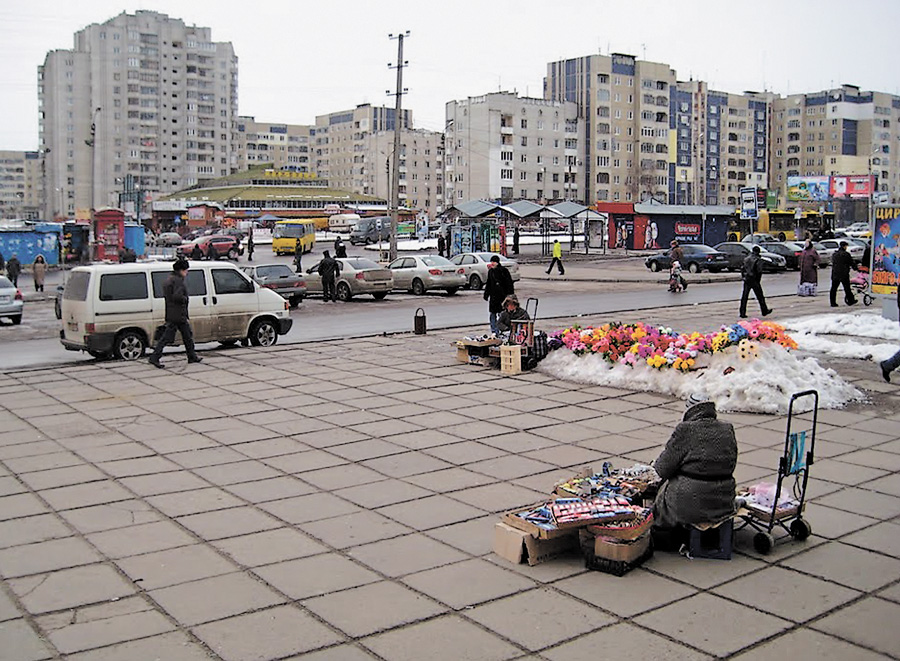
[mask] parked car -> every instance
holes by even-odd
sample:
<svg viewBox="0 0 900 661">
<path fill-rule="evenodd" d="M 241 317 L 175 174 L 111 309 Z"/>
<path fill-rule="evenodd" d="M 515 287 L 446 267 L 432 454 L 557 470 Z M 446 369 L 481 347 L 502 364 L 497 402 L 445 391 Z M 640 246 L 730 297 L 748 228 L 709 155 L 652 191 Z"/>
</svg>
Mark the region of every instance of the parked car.
<svg viewBox="0 0 900 661">
<path fill-rule="evenodd" d="M 488 264 L 495 253 L 486 252 L 478 253 L 461 253 L 450 259 L 452 263 L 462 268 L 467 281 L 467 288 L 475 290 L 480 290 L 488 278 Z M 516 261 L 500 255 L 501 264 L 507 268 L 514 282 L 520 279 L 519 267 Z"/>
<path fill-rule="evenodd" d="M 211 245 L 215 246 L 216 252 L 220 258 L 228 258 L 236 261 L 243 253 L 244 249 L 237 238 L 233 236 L 223 235 L 212 235 L 201 237 L 192 241 L 185 242 L 176 247 L 176 255 L 191 258 L 195 244 L 200 247 L 202 258 L 209 258 Z"/>
<path fill-rule="evenodd" d="M 21 323 L 24 306 L 24 301 L 22 293 L 8 278 L 0 275 L 0 318 L 8 318 L 15 326 Z"/>
<path fill-rule="evenodd" d="M 387 266 L 392 271 L 394 288 L 408 290 L 417 295 L 421 295 L 431 289 L 444 289 L 449 296 L 455 294 L 459 288 L 466 285 L 467 281 L 464 269 L 455 265 L 448 259 L 435 255 L 399 257 Z"/>
<path fill-rule="evenodd" d="M 777 242 L 779 239 L 773 235 L 768 233 L 753 233 L 755 234 L 745 236 L 741 239 L 741 243 L 762 244 L 772 242 Z"/>
<path fill-rule="evenodd" d="M 853 259 L 858 261 L 862 258 L 865 248 L 852 242 L 847 239 L 826 239 L 819 242 L 822 245 L 834 252 L 838 250 L 841 242 L 845 240 L 848 244 L 847 249 Z"/>
<path fill-rule="evenodd" d="M 340 264 L 340 272 L 336 280 L 336 297 L 342 301 L 349 301 L 353 296 L 366 294 L 370 294 L 377 300 L 383 300 L 393 287 L 392 271 L 367 258 L 361 257 L 348 257 L 335 260 Z M 321 294 L 323 290 L 321 278 L 318 273 L 319 261 L 306 270 L 305 276 L 307 293 Z"/>
<path fill-rule="evenodd" d="M 780 255 L 785 258 L 786 268 L 792 270 L 799 270 L 800 266 L 800 256 L 803 249 L 803 245 L 797 242 L 785 241 L 783 242 L 770 242 L 765 244 L 765 250 L 775 254 Z"/>
<path fill-rule="evenodd" d="M 681 244 L 684 255 L 684 259 L 680 266 L 695 274 L 704 269 L 712 272 L 719 272 L 727 268 L 728 259 L 726 255 L 711 247 L 701 244 Z M 665 251 L 649 256 L 645 260 L 645 264 L 651 271 L 656 272 L 670 269 L 672 260 L 669 255 L 669 251 Z"/>
<path fill-rule="evenodd" d="M 183 242 L 183 238 L 177 232 L 163 232 L 158 235 L 156 241 L 156 247 L 172 247 L 181 245 Z"/>
<path fill-rule="evenodd" d="M 844 229 L 845 234 L 850 237 L 857 238 L 863 238 L 871 236 L 869 225 L 867 222 L 856 222 Z"/>
<path fill-rule="evenodd" d="M 813 246 L 817 252 L 820 258 L 820 268 L 825 268 L 831 264 L 832 257 L 836 250 L 835 248 L 831 248 L 819 242 L 814 242 Z"/>
<path fill-rule="evenodd" d="M 304 277 L 293 270 L 286 264 L 261 264 L 242 267 L 242 271 L 248 275 L 263 288 L 271 289 L 289 301 L 291 307 L 296 307 L 306 295 L 307 289 Z"/>
<path fill-rule="evenodd" d="M 743 265 L 744 260 L 751 252 L 753 244 L 746 242 L 726 242 L 716 245 L 715 249 L 726 254 L 728 261 L 728 270 L 736 271 L 740 271 Z M 771 272 L 778 271 L 782 271 L 786 269 L 786 261 L 784 257 L 770 252 L 766 248 L 761 248 L 761 258 L 763 262 L 763 270 Z"/>
</svg>

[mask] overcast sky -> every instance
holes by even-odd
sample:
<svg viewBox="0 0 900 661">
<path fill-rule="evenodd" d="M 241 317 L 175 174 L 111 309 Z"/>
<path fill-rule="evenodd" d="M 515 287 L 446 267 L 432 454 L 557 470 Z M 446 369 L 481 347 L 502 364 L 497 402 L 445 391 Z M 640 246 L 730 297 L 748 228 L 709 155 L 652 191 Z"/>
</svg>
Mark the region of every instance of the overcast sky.
<svg viewBox="0 0 900 661">
<path fill-rule="evenodd" d="M 900 24 L 900 0 L 758 0 L 739 4 L 730 0 L 558 0 L 554 2 L 529 0 L 381 1 L 367 0 L 234 2 L 230 0 L 163 0 L 124 3 L 113 0 L 28 0 L 24 2 L 3 1 L 0 10 L 0 149 L 28 150 L 38 148 L 36 71 L 49 50 L 72 48 L 74 32 L 92 23 L 101 23 L 124 11 L 155 10 L 211 30 L 214 41 L 231 41 L 239 60 L 239 112 L 265 122 L 312 124 L 316 115 L 354 107 L 358 104 L 394 105 L 384 91 L 394 87 L 395 74 L 386 64 L 396 60 L 396 43 L 387 34 L 410 29 L 411 35 L 405 43 L 405 108 L 411 108 L 416 127 L 442 131 L 445 102 L 502 89 L 540 98 L 547 62 L 596 53 L 622 52 L 673 66 L 680 80 L 704 79 L 715 89 L 732 92 L 767 89 L 781 94 L 821 90 L 844 83 L 900 94 L 895 28 Z"/>
</svg>

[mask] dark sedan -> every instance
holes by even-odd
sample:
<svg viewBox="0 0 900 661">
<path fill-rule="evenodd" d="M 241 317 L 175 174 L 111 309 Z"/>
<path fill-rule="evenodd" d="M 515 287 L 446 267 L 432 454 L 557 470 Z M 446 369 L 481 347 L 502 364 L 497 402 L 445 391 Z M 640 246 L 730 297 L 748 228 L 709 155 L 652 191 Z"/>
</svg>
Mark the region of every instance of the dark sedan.
<svg viewBox="0 0 900 661">
<path fill-rule="evenodd" d="M 786 241 L 784 242 L 770 242 L 763 244 L 764 249 L 769 252 L 779 255 L 785 258 L 786 268 L 790 270 L 799 270 L 800 266 L 799 259 L 803 249 L 802 245 L 795 242 Z"/>
<path fill-rule="evenodd" d="M 741 242 L 724 242 L 716 246 L 716 249 L 726 254 L 728 259 L 728 270 L 741 271 L 745 259 L 751 252 L 753 244 Z M 779 255 L 769 252 L 767 248 L 763 248 L 760 255 L 763 265 L 763 270 L 771 272 L 776 271 L 784 271 L 786 267 L 786 262 L 785 258 Z"/>
<path fill-rule="evenodd" d="M 684 258 L 681 264 L 682 269 L 695 273 L 705 269 L 711 272 L 718 272 L 724 270 L 728 265 L 727 256 L 715 249 L 703 244 L 685 244 L 681 246 L 684 254 Z M 668 270 L 671 266 L 671 258 L 668 251 L 646 257 L 645 265 L 652 271 Z"/>
</svg>

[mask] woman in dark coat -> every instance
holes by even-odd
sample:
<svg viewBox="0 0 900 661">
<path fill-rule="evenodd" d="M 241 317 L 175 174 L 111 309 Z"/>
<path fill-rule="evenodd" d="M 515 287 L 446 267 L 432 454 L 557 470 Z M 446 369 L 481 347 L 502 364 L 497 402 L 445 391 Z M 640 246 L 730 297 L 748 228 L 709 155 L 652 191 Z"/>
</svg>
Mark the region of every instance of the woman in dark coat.
<svg viewBox="0 0 900 661">
<path fill-rule="evenodd" d="M 514 293 L 514 285 L 511 275 L 506 267 L 502 266 L 499 256 L 493 254 L 488 264 L 488 273 L 483 296 L 485 300 L 489 302 L 489 318 L 491 330 L 495 335 L 499 332 L 497 321 L 499 315 L 503 310 L 503 303 L 507 296 Z"/>
<path fill-rule="evenodd" d="M 705 395 L 693 395 L 681 423 L 677 425 L 665 448 L 653 465 L 663 482 L 654 503 L 654 526 L 665 530 L 685 525 L 721 522 L 734 514 L 735 481 L 733 477 L 738 451 L 734 429 L 731 424 L 718 420 L 714 402 L 706 401 Z"/>
<path fill-rule="evenodd" d="M 817 285 L 820 258 L 811 241 L 807 240 L 799 258 L 800 278 L 800 284 L 809 283 Z"/>
</svg>

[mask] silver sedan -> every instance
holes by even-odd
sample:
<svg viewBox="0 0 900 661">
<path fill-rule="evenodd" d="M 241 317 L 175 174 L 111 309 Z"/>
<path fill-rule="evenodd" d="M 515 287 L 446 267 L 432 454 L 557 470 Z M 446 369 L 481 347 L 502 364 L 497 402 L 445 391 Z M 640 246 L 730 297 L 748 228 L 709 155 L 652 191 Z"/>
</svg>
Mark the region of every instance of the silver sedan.
<svg viewBox="0 0 900 661">
<path fill-rule="evenodd" d="M 393 280 L 391 271 L 366 258 L 350 257 L 336 259 L 340 266 L 340 272 L 336 279 L 335 293 L 339 301 L 349 301 L 354 295 L 370 294 L 377 300 L 383 300 L 393 287 Z M 307 294 L 322 294 L 323 290 L 321 277 L 318 273 L 319 261 L 306 270 L 305 277 Z"/>
<path fill-rule="evenodd" d="M 449 260 L 443 257 L 434 255 L 423 255 L 421 256 L 407 256 L 396 258 L 388 267 L 393 275 L 393 285 L 395 289 L 401 289 L 410 291 L 416 295 L 421 295 L 431 289 L 444 289 L 449 296 L 455 294 L 459 289 L 467 284 L 466 276 L 462 267 L 458 267 Z"/>
<path fill-rule="evenodd" d="M 462 268 L 467 280 L 468 289 L 480 290 L 487 280 L 488 272 L 488 265 L 492 256 L 498 253 L 484 252 L 464 253 L 457 255 L 450 259 L 452 263 Z M 508 269 L 514 282 L 520 279 L 519 267 L 517 262 L 499 254 L 501 264 Z"/>
<path fill-rule="evenodd" d="M 8 278 L 0 276 L 0 318 L 9 318 L 13 324 L 17 325 L 21 323 L 24 304 L 23 296 L 20 290 L 12 284 Z"/>
</svg>

